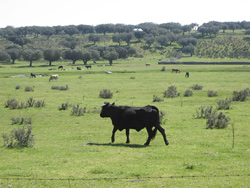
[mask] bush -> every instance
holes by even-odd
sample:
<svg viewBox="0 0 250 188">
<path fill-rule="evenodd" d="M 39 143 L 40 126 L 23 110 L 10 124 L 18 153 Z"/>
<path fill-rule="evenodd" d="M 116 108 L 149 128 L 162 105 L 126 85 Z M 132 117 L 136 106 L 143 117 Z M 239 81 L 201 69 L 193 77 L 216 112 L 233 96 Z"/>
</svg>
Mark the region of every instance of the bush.
<svg viewBox="0 0 250 188">
<path fill-rule="evenodd" d="M 196 90 L 202 90 L 203 86 L 201 86 L 197 84 L 195 86 L 194 84 L 191 88 L 191 89 Z"/>
<path fill-rule="evenodd" d="M 192 90 L 187 89 L 184 94 L 184 97 L 188 97 L 193 95 L 193 94 Z"/>
<path fill-rule="evenodd" d="M 69 105 L 68 101 L 67 103 L 62 103 L 61 106 L 58 107 L 59 110 L 67 110 L 69 106 Z"/>
<path fill-rule="evenodd" d="M 164 65 L 161 70 L 161 71 L 165 71 L 166 69 Z"/>
<path fill-rule="evenodd" d="M 12 120 L 12 124 L 20 124 L 18 125 L 25 124 L 30 124 L 31 126 L 32 122 L 32 120 L 33 119 L 29 118 L 24 117 L 26 118 L 15 117 L 17 118 L 13 117 L 10 119 Z"/>
<path fill-rule="evenodd" d="M 46 104 L 44 100 L 39 100 L 34 102 L 34 107 L 38 108 L 41 107 L 45 107 Z"/>
<path fill-rule="evenodd" d="M 207 95 L 209 97 L 213 97 L 218 96 L 218 93 L 217 92 L 212 90 L 208 90 Z"/>
<path fill-rule="evenodd" d="M 6 109 L 7 108 L 14 109 L 18 109 L 19 105 L 19 102 L 15 99 L 8 99 L 6 103 L 5 104 Z"/>
<path fill-rule="evenodd" d="M 17 89 L 21 89 L 21 87 L 22 86 L 18 85 L 14 88 Z"/>
<path fill-rule="evenodd" d="M 26 88 L 25 86 L 25 91 L 28 92 L 33 92 L 34 90 L 34 85 L 33 87 L 27 86 Z"/>
<path fill-rule="evenodd" d="M 161 98 L 156 96 L 155 94 L 153 97 L 153 102 L 160 102 L 165 100 Z"/>
<path fill-rule="evenodd" d="M 34 101 L 32 97 L 28 99 L 27 103 L 28 107 L 33 107 L 35 102 L 35 99 Z"/>
<path fill-rule="evenodd" d="M 224 99 L 226 100 L 221 100 L 217 101 L 218 107 L 217 109 L 219 110 L 223 109 L 226 110 L 230 109 L 231 103 L 232 100 L 229 98 Z"/>
<path fill-rule="evenodd" d="M 71 115 L 78 116 L 83 116 L 86 111 L 86 108 L 83 108 L 79 106 L 79 104 L 76 105 L 78 106 L 73 106 L 72 108 Z"/>
<path fill-rule="evenodd" d="M 246 89 L 239 91 L 233 91 L 233 95 L 234 95 L 232 100 L 235 101 L 245 101 L 250 94 L 250 92 L 249 88 L 246 88 Z"/>
<path fill-rule="evenodd" d="M 195 118 L 202 119 L 200 118 L 206 119 L 212 114 L 214 114 L 218 112 L 212 108 L 214 107 L 212 106 L 201 106 L 200 108 L 196 110 Z"/>
<path fill-rule="evenodd" d="M 215 112 L 215 114 L 211 114 L 208 118 L 206 123 L 207 125 L 207 129 L 215 129 L 213 128 L 221 129 L 226 128 L 228 126 L 230 119 L 231 118 L 226 117 L 221 111 L 218 116 Z"/>
<path fill-rule="evenodd" d="M 103 89 L 101 92 L 100 90 L 99 97 L 106 99 L 111 98 L 113 97 L 113 93 L 111 92 L 109 91 L 111 90 Z"/>
<path fill-rule="evenodd" d="M 68 90 L 69 89 L 68 85 L 64 86 L 52 86 L 51 89 L 54 90 Z"/>
<path fill-rule="evenodd" d="M 169 88 L 163 93 L 164 97 L 169 98 L 174 98 L 180 95 L 181 94 L 177 92 L 177 88 L 174 86 L 169 86 L 171 87 L 167 87 Z"/>
<path fill-rule="evenodd" d="M 34 135 L 32 135 L 32 128 L 33 127 L 29 126 L 26 128 L 25 126 L 21 128 L 16 130 L 11 131 L 11 134 L 8 136 L 7 134 L 3 134 L 4 143 L 5 147 L 9 148 L 18 147 L 32 147 L 34 144 Z"/>
<path fill-rule="evenodd" d="M 166 114 L 164 111 L 160 111 L 159 114 L 160 122 L 161 124 L 165 124 L 166 123 L 166 119 L 164 119 L 164 118 Z"/>
</svg>

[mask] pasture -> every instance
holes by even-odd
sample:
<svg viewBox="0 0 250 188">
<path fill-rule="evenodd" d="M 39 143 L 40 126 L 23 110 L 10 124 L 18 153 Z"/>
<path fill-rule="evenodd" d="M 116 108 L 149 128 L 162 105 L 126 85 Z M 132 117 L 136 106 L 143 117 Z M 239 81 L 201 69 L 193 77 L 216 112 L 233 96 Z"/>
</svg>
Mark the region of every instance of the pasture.
<svg viewBox="0 0 250 188">
<path fill-rule="evenodd" d="M 224 129 L 206 129 L 206 120 L 193 118 L 194 111 L 203 105 L 211 105 L 216 107 L 216 101 L 233 96 L 233 91 L 238 91 L 250 87 L 250 66 L 232 65 L 165 65 L 166 71 L 160 71 L 164 65 L 158 65 L 156 61 L 150 60 L 136 62 L 123 60 L 115 62 L 114 66 L 101 66 L 101 63 L 92 64 L 92 69 L 87 69 L 83 71 L 69 70 L 70 64 L 63 62 L 54 63 L 53 70 L 42 63 L 33 63 L 34 67 L 28 67 L 19 61 L 13 65 L 0 63 L 0 83 L 1 87 L 0 96 L 1 131 L 0 148 L 0 187 L 133 187 L 248 187 L 250 183 L 250 123 L 250 100 L 243 102 L 232 102 L 232 108 L 228 110 L 219 110 L 226 114 L 231 119 L 228 127 Z M 147 148 L 143 145 L 147 137 L 147 133 L 145 129 L 140 132 L 130 131 L 130 144 L 126 144 L 125 131 L 117 131 L 115 142 L 111 144 L 112 120 L 101 118 L 98 111 L 105 101 L 114 102 L 118 105 L 139 106 L 154 105 L 166 113 L 165 117 L 166 123 L 161 125 L 165 128 L 169 146 L 165 145 L 161 134 L 158 132 L 155 138 Z M 23 117 L 32 118 L 32 130 L 35 140 L 35 145 L 31 148 L 18 148 L 6 149 L 2 137 L 3 132 L 8 134 L 14 129 L 20 128 L 24 125 L 12 125 L 11 117 Z M 7 100 L 27 101 L 31 96 L 35 100 L 44 100 L 47 106 L 40 108 L 32 108 L 11 110 L 4 107 Z M 72 105 L 80 105 L 92 113 L 84 113 L 84 116 L 71 116 L 71 107 L 67 110 L 58 110 L 59 105 L 67 102 Z M 161 102 L 152 102 L 154 95 L 163 98 L 163 92 L 173 85 L 181 95 L 175 98 L 166 98 Z M 202 90 L 193 91 L 193 97 L 183 97 L 184 92 L 195 84 L 203 86 Z M 107 89 L 113 92 L 113 99 L 104 99 L 99 97 L 99 91 Z M 218 92 L 218 97 L 207 97 L 207 90 L 214 90 Z M 30 75 L 31 72 L 45 76 L 34 78 L 16 76 L 19 75 Z M 64 91 L 51 89 L 52 86 L 66 86 L 70 89 Z M 48 81 L 51 74 L 58 74 L 60 79 Z M 26 86 L 34 87 L 34 92 L 23 91 Z M 56 70 L 59 65 L 63 65 L 68 71 Z M 182 73 L 172 73 L 172 68 L 180 69 Z M 185 74 L 188 70 L 190 77 L 185 79 Z M 233 132 L 232 125 L 234 125 L 234 149 L 233 146 Z M 113 73 L 105 75 L 105 70 Z M 18 84 L 22 89 L 15 89 Z M 145 67 L 145 62 L 151 65 Z"/>
</svg>

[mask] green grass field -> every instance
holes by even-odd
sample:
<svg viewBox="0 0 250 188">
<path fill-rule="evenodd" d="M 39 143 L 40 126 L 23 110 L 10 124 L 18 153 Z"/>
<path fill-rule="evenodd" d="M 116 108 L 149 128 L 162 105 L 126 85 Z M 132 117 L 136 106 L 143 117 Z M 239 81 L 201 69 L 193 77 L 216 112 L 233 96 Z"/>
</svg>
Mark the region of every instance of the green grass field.
<svg viewBox="0 0 250 188">
<path fill-rule="evenodd" d="M 1 134 L 5 133 L 9 134 L 13 129 L 20 128 L 24 125 L 11 125 L 11 117 L 23 117 L 32 118 L 32 131 L 35 137 L 35 146 L 31 148 L 16 148 L 8 149 L 4 147 L 4 140 L 0 138 L 0 187 L 142 187 L 248 187 L 250 183 L 250 131 L 249 127 L 250 117 L 250 101 L 240 102 L 232 102 L 231 110 L 220 110 L 231 119 L 228 127 L 224 129 L 206 129 L 206 120 L 193 118 L 194 111 L 203 105 L 210 105 L 216 107 L 218 100 L 233 96 L 233 92 L 249 88 L 250 84 L 250 66 L 232 65 L 166 65 L 166 71 L 161 71 L 163 65 L 158 65 L 155 59 L 142 59 L 140 60 L 131 60 L 115 61 L 113 66 L 104 66 L 100 63 L 92 65 L 92 69 L 82 71 L 70 70 L 71 65 L 67 63 L 53 63 L 53 69 L 62 64 L 68 71 L 48 70 L 50 68 L 42 63 L 33 63 L 34 67 L 28 67 L 28 63 L 18 62 L 13 65 L 0 63 L 0 81 L 1 89 L 0 94 Z M 96 105 L 101 105 L 106 101 L 114 102 L 118 105 L 143 106 L 150 104 L 154 105 L 166 113 L 166 123 L 162 125 L 165 129 L 170 145 L 166 147 L 159 131 L 148 147 L 143 146 L 147 137 L 147 133 L 145 129 L 140 132 L 131 129 L 130 144 L 125 144 L 126 138 L 124 131 L 116 133 L 116 141 L 111 144 L 111 134 L 113 126 L 110 119 L 102 119 L 98 113 L 87 113 L 79 117 L 71 115 L 71 109 L 59 111 L 58 107 L 63 103 L 68 102 L 73 105 L 79 104 L 91 111 L 101 108 Z M 13 98 L 20 102 L 27 101 L 31 96 L 35 100 L 45 100 L 46 106 L 42 108 L 33 108 L 13 110 L 4 107 L 7 100 Z M 164 98 L 163 102 L 152 102 L 154 95 L 163 98 L 163 94 L 171 85 L 175 86 L 182 97 L 172 98 Z M 183 97 L 184 92 L 196 83 L 203 86 L 203 90 L 193 91 L 193 97 Z M 113 94 L 113 99 L 103 99 L 99 97 L 99 92 L 104 89 L 109 89 Z M 11 77 L 18 75 L 28 75 L 32 72 L 46 76 L 36 78 L 24 77 Z M 51 90 L 51 86 L 66 86 L 70 87 L 68 91 Z M 207 90 L 214 90 L 218 92 L 218 97 L 207 97 Z M 50 74 L 59 74 L 59 81 L 49 81 Z M 171 68 L 177 68 L 181 70 L 181 74 L 171 73 Z M 26 86 L 34 87 L 34 92 L 24 92 Z M 234 125 L 235 132 L 234 149 L 232 125 Z M 190 78 L 185 78 L 186 71 L 190 72 Z M 105 74 L 104 71 L 111 71 L 113 74 Z M 147 68 L 144 63 L 152 63 Z M 18 85 L 22 87 L 18 90 L 14 88 Z"/>
</svg>

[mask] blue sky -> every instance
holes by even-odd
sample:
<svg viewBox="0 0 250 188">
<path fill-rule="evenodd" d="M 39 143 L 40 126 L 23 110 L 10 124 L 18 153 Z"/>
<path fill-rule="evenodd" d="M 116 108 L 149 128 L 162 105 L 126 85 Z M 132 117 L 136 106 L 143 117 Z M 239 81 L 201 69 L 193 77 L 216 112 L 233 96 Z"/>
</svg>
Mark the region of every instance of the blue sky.
<svg viewBox="0 0 250 188">
<path fill-rule="evenodd" d="M 61 0 L 0 0 L 0 29 L 9 25 L 14 27 L 29 26 L 45 26 L 68 25 L 81 25 L 79 24 L 95 25 L 109 23 L 117 24 L 117 23 L 137 25 L 138 23 L 151 22 L 158 24 L 170 22 L 177 22 L 183 25 L 187 24 L 196 23 L 201 24 L 210 21 L 218 21 L 222 22 L 227 21 L 250 21 L 249 7 L 250 1 L 246 0 L 231 1 L 229 0 L 210 0 L 206 1 L 196 0 L 154 0 L 152 1 L 138 0 L 66 0 L 68 1 Z"/>
</svg>

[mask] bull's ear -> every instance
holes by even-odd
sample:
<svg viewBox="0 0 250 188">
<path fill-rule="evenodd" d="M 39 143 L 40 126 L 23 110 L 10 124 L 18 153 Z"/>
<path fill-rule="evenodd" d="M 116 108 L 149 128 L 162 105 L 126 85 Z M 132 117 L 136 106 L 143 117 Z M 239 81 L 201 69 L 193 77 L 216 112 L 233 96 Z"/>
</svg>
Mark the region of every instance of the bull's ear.
<svg viewBox="0 0 250 188">
<path fill-rule="evenodd" d="M 115 101 L 114 103 L 111 104 L 114 105 L 115 105 Z"/>
</svg>

